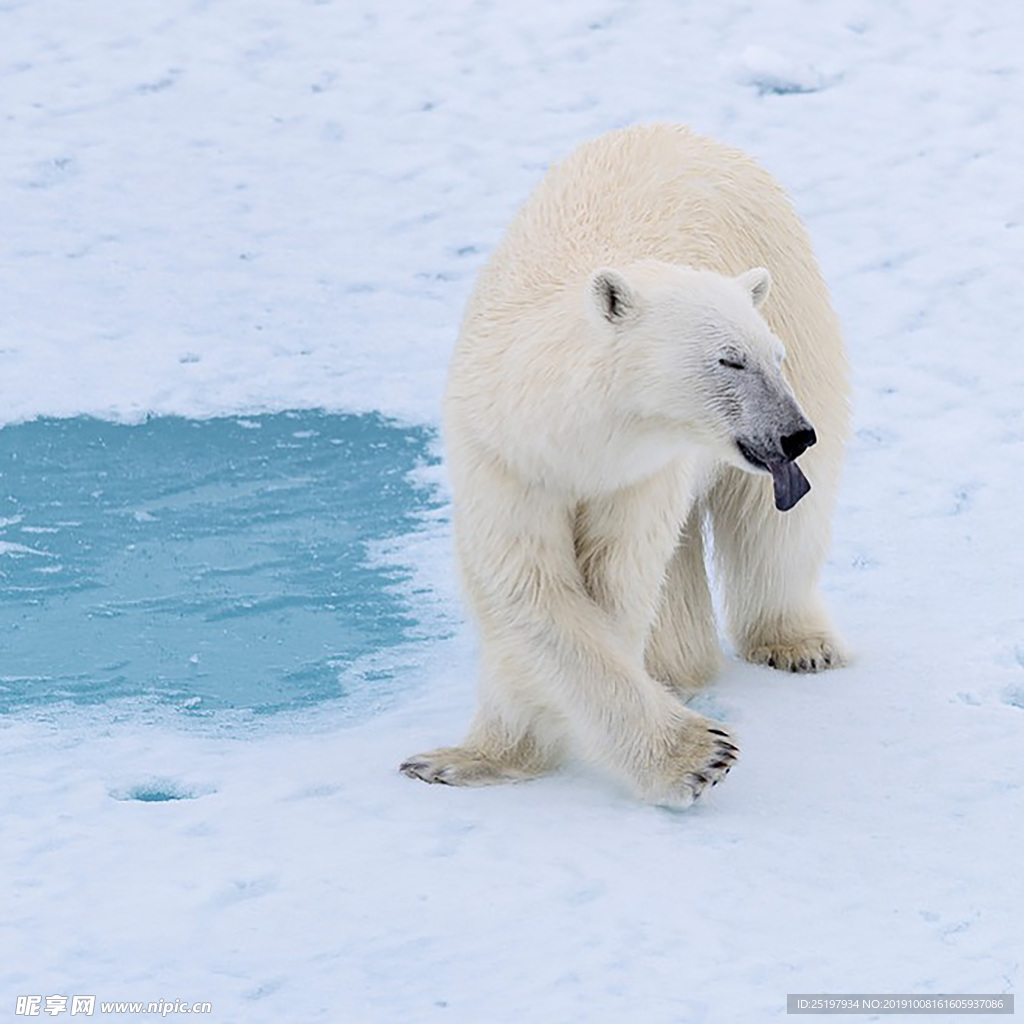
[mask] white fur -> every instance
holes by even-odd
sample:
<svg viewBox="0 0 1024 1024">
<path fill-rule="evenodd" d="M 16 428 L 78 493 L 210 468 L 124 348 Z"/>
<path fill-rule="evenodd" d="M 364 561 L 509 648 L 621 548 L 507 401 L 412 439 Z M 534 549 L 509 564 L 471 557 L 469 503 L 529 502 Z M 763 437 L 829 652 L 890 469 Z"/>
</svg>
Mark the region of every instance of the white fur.
<svg viewBox="0 0 1024 1024">
<path fill-rule="evenodd" d="M 476 284 L 452 363 L 445 406 L 447 453 L 453 488 L 457 551 L 469 605 L 479 627 L 482 652 L 479 709 L 464 744 L 410 758 L 402 771 L 432 782 L 480 784 L 532 777 L 553 768 L 571 751 L 619 776 L 643 799 L 684 807 L 727 772 L 737 751 L 726 729 L 692 712 L 679 699 L 713 675 L 720 657 L 704 561 L 701 524 L 710 520 L 729 636 L 743 657 L 798 672 L 839 664 L 842 650 L 817 592 L 847 430 L 847 375 L 840 331 L 805 232 L 779 185 L 749 158 L 682 127 L 663 125 L 628 128 L 591 141 L 551 170 L 517 216 Z M 756 471 L 736 449 L 737 436 L 774 439 L 802 415 L 812 423 L 819 441 L 799 459 L 813 489 L 790 513 L 775 510 L 769 474 Z"/>
</svg>

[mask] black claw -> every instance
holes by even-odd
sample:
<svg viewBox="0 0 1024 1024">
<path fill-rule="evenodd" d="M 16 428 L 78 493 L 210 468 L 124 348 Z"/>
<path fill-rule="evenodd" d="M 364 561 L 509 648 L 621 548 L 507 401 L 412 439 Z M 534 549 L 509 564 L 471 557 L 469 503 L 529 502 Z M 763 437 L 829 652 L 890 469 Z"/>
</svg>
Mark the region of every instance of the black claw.
<svg viewBox="0 0 1024 1024">
<path fill-rule="evenodd" d="M 722 730 L 715 728 L 709 727 L 707 731 L 710 733 L 724 737 L 728 737 L 728 733 Z"/>
<path fill-rule="evenodd" d="M 730 742 L 726 741 L 718 741 L 718 746 L 729 750 L 738 752 L 739 748 L 735 745 Z"/>
<path fill-rule="evenodd" d="M 713 770 L 717 770 L 728 767 L 729 763 L 728 761 L 717 761 L 708 766 Z"/>
</svg>

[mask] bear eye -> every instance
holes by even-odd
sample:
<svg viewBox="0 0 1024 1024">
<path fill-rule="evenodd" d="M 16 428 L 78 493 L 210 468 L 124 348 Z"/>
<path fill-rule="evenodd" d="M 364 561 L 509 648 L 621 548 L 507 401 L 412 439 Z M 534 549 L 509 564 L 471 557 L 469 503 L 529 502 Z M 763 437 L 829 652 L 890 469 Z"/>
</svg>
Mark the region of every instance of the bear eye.
<svg viewBox="0 0 1024 1024">
<path fill-rule="evenodd" d="M 719 359 L 719 365 L 736 370 L 745 370 L 746 368 L 745 364 L 737 359 L 735 358 L 723 357 Z"/>
</svg>

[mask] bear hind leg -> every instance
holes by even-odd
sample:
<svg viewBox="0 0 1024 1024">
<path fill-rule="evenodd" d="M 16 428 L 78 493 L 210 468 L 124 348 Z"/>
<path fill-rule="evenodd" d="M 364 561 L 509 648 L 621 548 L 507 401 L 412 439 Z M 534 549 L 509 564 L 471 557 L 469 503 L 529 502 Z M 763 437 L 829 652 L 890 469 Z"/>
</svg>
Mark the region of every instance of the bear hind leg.
<svg viewBox="0 0 1024 1024">
<path fill-rule="evenodd" d="M 705 567 L 702 531 L 703 510 L 696 508 L 691 513 L 667 568 L 656 619 L 647 641 L 645 659 L 649 673 L 684 697 L 690 696 L 712 678 L 720 666 L 721 656 L 714 610 Z"/>
<path fill-rule="evenodd" d="M 400 766 L 400 771 L 407 776 L 431 783 L 458 786 L 482 786 L 524 781 L 546 774 L 558 766 L 563 756 L 562 745 L 553 737 L 543 738 L 540 730 L 535 727 L 517 730 L 511 729 L 507 721 L 486 717 L 486 712 L 479 712 L 464 743 L 456 747 L 443 747 L 408 758 Z"/>
<path fill-rule="evenodd" d="M 461 786 L 481 786 L 523 781 L 543 775 L 557 768 L 565 756 L 566 733 L 555 713 L 531 701 L 529 685 L 523 685 L 528 678 L 519 659 L 495 642 L 485 663 L 480 704 L 464 741 L 460 746 L 438 748 L 406 759 L 398 769 L 407 776 L 431 783 Z"/>
</svg>

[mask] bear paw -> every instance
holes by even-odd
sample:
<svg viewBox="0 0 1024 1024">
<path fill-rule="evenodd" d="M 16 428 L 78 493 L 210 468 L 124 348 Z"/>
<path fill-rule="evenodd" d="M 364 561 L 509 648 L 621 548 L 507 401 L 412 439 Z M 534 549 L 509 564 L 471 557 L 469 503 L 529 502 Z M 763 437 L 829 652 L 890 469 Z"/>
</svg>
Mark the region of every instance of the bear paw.
<svg viewBox="0 0 1024 1024">
<path fill-rule="evenodd" d="M 752 663 L 765 665 L 778 670 L 799 673 L 814 673 L 841 666 L 844 660 L 840 647 L 828 638 L 816 637 L 802 640 L 758 644 L 750 649 L 744 657 Z"/>
<path fill-rule="evenodd" d="M 482 786 L 522 780 L 530 777 L 534 774 L 498 762 L 479 751 L 463 747 L 441 748 L 409 758 L 399 766 L 399 771 L 408 777 L 418 779 L 428 783 L 456 786 Z"/>
<path fill-rule="evenodd" d="M 690 806 L 709 788 L 717 785 L 728 774 L 739 755 L 739 748 L 733 735 L 720 723 L 696 715 L 686 719 L 677 733 L 663 764 L 653 773 L 655 777 L 649 784 L 643 786 L 644 796 L 652 803 L 682 809 Z"/>
</svg>

